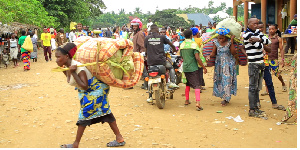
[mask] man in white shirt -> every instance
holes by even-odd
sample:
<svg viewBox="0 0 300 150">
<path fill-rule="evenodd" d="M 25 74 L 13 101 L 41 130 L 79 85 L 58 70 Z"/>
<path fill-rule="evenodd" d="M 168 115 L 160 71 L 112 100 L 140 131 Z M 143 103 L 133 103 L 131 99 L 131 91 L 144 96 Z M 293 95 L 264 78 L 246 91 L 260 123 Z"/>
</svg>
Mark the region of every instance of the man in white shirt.
<svg viewBox="0 0 300 150">
<path fill-rule="evenodd" d="M 147 25 L 147 30 L 149 34 L 151 28 L 150 28 L 153 23 L 152 23 L 151 19 L 149 19 Z"/>
<path fill-rule="evenodd" d="M 74 26 L 69 34 L 69 42 L 74 42 L 76 38 L 75 31 L 76 28 Z"/>
</svg>

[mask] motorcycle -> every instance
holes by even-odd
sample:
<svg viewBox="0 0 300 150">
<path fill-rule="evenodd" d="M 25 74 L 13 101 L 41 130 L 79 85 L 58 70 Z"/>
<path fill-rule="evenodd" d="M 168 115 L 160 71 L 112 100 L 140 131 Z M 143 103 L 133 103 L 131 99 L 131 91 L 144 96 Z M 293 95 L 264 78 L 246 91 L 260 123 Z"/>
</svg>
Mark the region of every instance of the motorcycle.
<svg viewBox="0 0 300 150">
<path fill-rule="evenodd" d="M 163 65 L 155 65 L 153 66 L 149 66 L 148 69 L 148 77 L 145 78 L 146 81 L 148 81 L 148 92 L 146 93 L 151 93 L 152 96 L 154 93 L 154 99 L 155 97 L 156 104 L 159 109 L 163 109 L 165 105 L 165 100 L 166 98 L 171 99 L 173 99 L 173 94 L 175 91 L 175 89 L 171 89 L 167 87 L 166 83 L 167 79 L 166 76 L 167 70 L 165 66 Z"/>
<path fill-rule="evenodd" d="M 177 85 L 182 82 L 182 75 L 183 69 L 182 71 L 183 58 L 181 56 L 175 55 L 171 55 L 171 59 L 173 63 L 173 67 L 175 70 L 175 84 L 177 84 Z"/>
</svg>

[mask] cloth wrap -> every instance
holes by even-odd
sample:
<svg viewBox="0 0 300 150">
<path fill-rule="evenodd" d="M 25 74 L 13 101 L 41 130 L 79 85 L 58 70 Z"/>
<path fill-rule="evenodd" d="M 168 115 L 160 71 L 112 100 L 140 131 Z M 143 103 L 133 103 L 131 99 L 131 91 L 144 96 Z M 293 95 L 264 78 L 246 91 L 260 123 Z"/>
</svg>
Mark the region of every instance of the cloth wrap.
<svg viewBox="0 0 300 150">
<path fill-rule="evenodd" d="M 140 79 L 141 78 L 144 66 L 144 60 L 143 55 L 137 52 L 133 52 L 133 44 L 130 40 L 120 39 L 119 40 L 108 38 L 93 38 L 86 36 L 82 36 L 75 40 L 73 44 L 77 45 L 77 49 L 76 53 L 73 58 L 74 60 L 78 61 L 83 64 L 97 62 L 101 62 L 96 65 L 86 66 L 89 71 L 98 79 L 111 86 L 123 88 L 127 88 L 132 87 L 137 84 Z M 121 66 L 122 67 L 126 72 L 120 70 Z M 120 49 L 122 54 L 120 56 Z M 118 71 L 112 71 L 116 69 Z"/>
</svg>

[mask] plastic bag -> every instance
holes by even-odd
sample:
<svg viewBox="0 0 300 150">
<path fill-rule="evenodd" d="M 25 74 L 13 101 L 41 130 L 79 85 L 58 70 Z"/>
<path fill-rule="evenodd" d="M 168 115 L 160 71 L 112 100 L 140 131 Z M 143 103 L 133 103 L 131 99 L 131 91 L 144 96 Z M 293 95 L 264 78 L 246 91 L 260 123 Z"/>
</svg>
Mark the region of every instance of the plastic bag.
<svg viewBox="0 0 300 150">
<path fill-rule="evenodd" d="M 33 46 L 32 41 L 29 35 L 25 38 L 24 44 L 23 42 L 22 48 L 23 48 L 28 51 L 31 52 L 33 51 Z"/>
<path fill-rule="evenodd" d="M 232 18 L 227 18 L 223 20 L 217 24 L 216 28 L 212 34 L 212 35 L 217 33 L 215 32 L 218 31 L 219 28 L 225 28 L 230 30 L 230 34 L 229 32 L 230 35 L 235 35 L 235 37 L 240 37 L 240 34 L 242 30 L 242 26 Z"/>
</svg>

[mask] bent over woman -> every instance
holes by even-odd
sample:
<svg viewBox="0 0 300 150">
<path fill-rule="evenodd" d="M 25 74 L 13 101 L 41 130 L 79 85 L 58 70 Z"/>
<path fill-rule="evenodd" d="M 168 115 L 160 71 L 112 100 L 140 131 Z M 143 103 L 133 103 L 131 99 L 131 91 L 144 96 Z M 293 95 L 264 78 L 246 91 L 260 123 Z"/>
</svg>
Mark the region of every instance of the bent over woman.
<svg viewBox="0 0 300 150">
<path fill-rule="evenodd" d="M 121 146 L 125 145 L 125 141 L 120 133 L 116 123 L 116 120 L 114 116 L 111 111 L 108 99 L 108 95 L 110 88 L 109 86 L 96 78 L 91 73 L 86 67 L 76 67 L 82 64 L 72 59 L 77 49 L 76 45 L 73 43 L 67 43 L 65 46 L 57 48 L 56 53 L 55 51 L 56 62 L 60 67 L 64 66 L 69 67 L 70 70 L 64 72 L 67 78 L 67 81 L 70 85 L 75 86 L 78 91 L 80 103 L 81 107 L 79 111 L 78 120 L 76 124 L 78 127 L 76 138 L 73 144 L 65 144 L 60 146 L 63 148 L 78 148 L 81 138 L 86 127 L 92 125 L 92 124 L 108 122 L 111 128 L 116 136 L 116 140 L 115 140 L 106 144 L 109 147 L 114 147 Z"/>
</svg>

